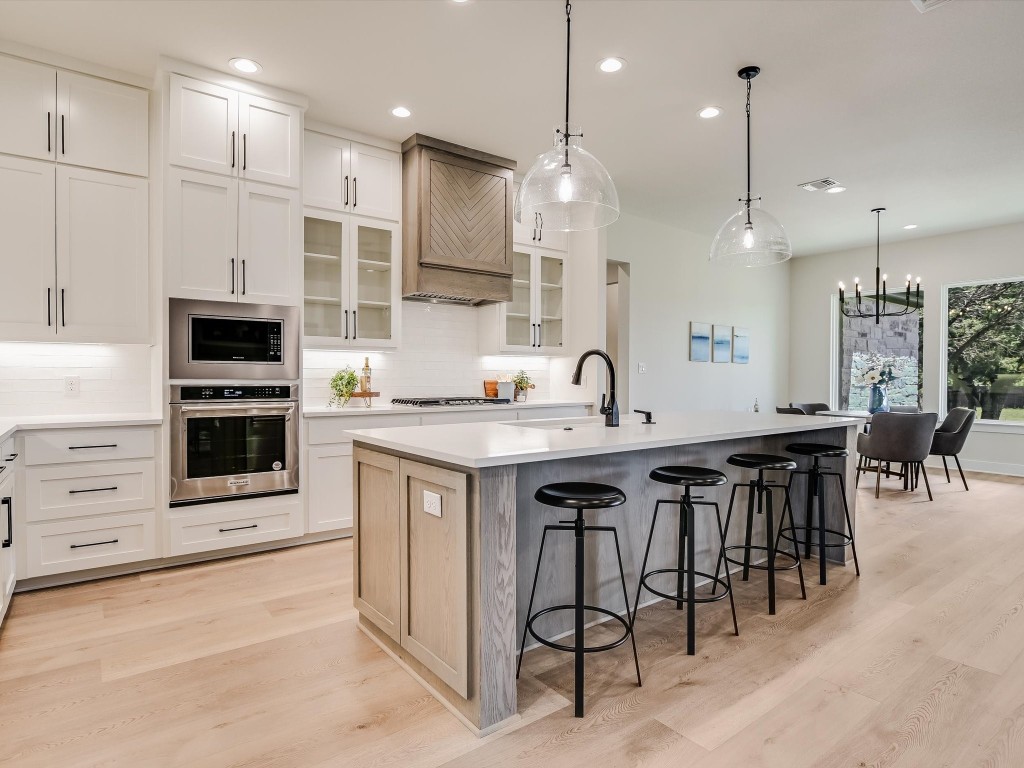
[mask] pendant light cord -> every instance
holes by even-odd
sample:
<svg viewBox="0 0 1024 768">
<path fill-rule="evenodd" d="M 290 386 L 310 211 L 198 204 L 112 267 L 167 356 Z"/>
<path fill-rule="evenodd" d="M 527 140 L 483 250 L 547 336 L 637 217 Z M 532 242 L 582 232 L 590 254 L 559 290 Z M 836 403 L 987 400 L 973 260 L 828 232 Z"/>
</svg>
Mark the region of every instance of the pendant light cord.
<svg viewBox="0 0 1024 768">
<path fill-rule="evenodd" d="M 566 79 L 565 102 L 565 127 L 564 131 L 565 151 L 565 166 L 569 165 L 570 116 L 569 109 L 570 87 L 570 57 L 571 35 L 571 3 L 567 0 L 566 5 L 566 22 L 567 26 L 566 37 Z"/>
<path fill-rule="evenodd" d="M 748 78 L 746 82 L 747 86 L 746 107 L 747 135 L 747 197 L 745 202 L 747 211 L 747 225 L 751 227 L 750 206 L 752 200 L 751 195 L 751 129 L 750 125 L 751 121 L 751 79 Z"/>
</svg>

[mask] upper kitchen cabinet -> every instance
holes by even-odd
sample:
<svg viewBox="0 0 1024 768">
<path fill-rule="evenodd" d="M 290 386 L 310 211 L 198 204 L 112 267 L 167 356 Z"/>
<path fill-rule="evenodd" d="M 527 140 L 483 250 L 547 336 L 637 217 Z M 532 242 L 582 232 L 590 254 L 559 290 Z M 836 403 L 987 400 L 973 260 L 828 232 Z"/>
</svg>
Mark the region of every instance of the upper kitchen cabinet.
<svg viewBox="0 0 1024 768">
<path fill-rule="evenodd" d="M 397 152 L 353 141 L 346 138 L 314 131 L 306 131 L 304 137 L 303 182 L 303 201 L 305 206 L 358 214 L 367 217 L 396 221 L 401 220 L 401 155 Z"/>
<path fill-rule="evenodd" d="M 38 159 L 56 160 L 62 163 L 139 176 L 148 175 L 148 92 L 140 88 L 0 55 L 0 98 L 4 119 L 0 125 L 0 152 Z"/>
<path fill-rule="evenodd" d="M 169 162 L 173 165 L 293 188 L 300 187 L 301 163 L 302 110 L 297 106 L 252 95 L 173 73 L 170 77 L 169 140 Z"/>
<path fill-rule="evenodd" d="M 523 223 L 513 222 L 513 242 L 518 245 L 533 247 L 542 247 L 563 252 L 568 250 L 568 233 L 563 231 L 544 230 L 543 214 L 537 213 L 532 221 L 524 221 Z M 515 184 L 515 193 L 518 194 L 519 185 Z"/>
<path fill-rule="evenodd" d="M 165 279 L 167 296 L 185 298 L 293 305 L 299 303 L 300 289 L 301 206 L 299 191 L 171 167 L 168 174 L 165 199 Z"/>
</svg>

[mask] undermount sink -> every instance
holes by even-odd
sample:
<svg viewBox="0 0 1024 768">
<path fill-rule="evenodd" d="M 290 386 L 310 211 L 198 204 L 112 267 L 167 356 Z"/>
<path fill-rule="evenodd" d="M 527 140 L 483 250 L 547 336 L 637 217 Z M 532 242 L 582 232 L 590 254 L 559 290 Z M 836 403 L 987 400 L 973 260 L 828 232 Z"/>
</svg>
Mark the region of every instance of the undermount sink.
<svg viewBox="0 0 1024 768">
<path fill-rule="evenodd" d="M 580 417 L 560 419 L 543 419 L 515 422 L 509 422 L 513 425 L 526 428 L 549 430 L 560 430 L 567 431 L 581 429 L 606 429 L 605 419 L 602 415 L 594 417 Z M 621 420 L 622 426 L 643 420 L 638 418 L 626 417 Z"/>
</svg>

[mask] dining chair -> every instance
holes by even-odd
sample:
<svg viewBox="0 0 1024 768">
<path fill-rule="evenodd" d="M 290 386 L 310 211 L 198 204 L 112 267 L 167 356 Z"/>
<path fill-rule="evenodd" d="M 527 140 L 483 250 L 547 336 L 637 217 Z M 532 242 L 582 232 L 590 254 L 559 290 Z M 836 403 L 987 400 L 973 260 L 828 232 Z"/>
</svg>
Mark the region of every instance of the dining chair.
<svg viewBox="0 0 1024 768">
<path fill-rule="evenodd" d="M 874 460 L 876 477 L 875 498 L 879 497 L 883 464 L 905 464 L 905 470 L 901 475 L 906 483 L 908 476 L 913 477 L 919 472 L 924 478 L 929 500 L 933 500 L 926 470 L 923 463 L 929 454 L 937 420 L 937 413 L 916 413 L 912 414 L 880 412 L 873 415 L 871 434 L 858 434 L 857 450 L 861 458 L 858 468 L 858 482 L 861 472 L 870 471 L 862 466 L 864 459 Z M 910 490 L 915 490 L 916 484 L 910 484 Z"/>
<path fill-rule="evenodd" d="M 815 415 L 817 412 L 830 410 L 830 406 L 826 403 L 796 403 L 790 402 L 789 407 L 798 409 L 807 415 Z"/>
<path fill-rule="evenodd" d="M 958 455 L 963 447 L 977 415 L 974 409 L 962 407 L 958 407 L 950 410 L 945 418 L 933 435 L 930 454 L 942 457 L 947 483 L 951 482 L 947 461 L 947 457 L 954 457 L 965 491 L 969 489 Z"/>
<path fill-rule="evenodd" d="M 918 406 L 915 405 L 911 406 L 890 406 L 890 413 L 909 414 L 915 414 L 921 412 Z"/>
<path fill-rule="evenodd" d="M 803 415 L 807 415 L 806 412 L 799 408 L 793 407 L 776 407 L 777 414 Z"/>
</svg>

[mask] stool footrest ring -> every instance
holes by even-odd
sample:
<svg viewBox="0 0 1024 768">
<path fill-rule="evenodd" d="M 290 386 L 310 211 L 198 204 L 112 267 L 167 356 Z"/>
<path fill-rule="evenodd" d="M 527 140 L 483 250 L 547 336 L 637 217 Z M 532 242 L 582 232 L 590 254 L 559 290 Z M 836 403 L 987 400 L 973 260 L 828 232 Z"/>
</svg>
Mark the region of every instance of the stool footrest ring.
<svg viewBox="0 0 1024 768">
<path fill-rule="evenodd" d="M 785 565 L 774 565 L 775 571 L 784 570 L 791 570 L 799 567 L 799 560 L 793 555 L 784 551 L 776 549 L 775 551 L 776 557 L 783 557 L 793 562 Z M 764 546 L 758 546 L 752 545 L 748 548 L 743 545 L 730 545 L 725 548 L 726 553 L 736 550 L 746 550 L 768 552 L 768 548 Z M 747 567 L 758 570 L 768 570 L 767 564 L 760 564 L 750 563 Z M 739 566 L 744 566 L 744 562 L 725 555 L 725 561 Z"/>
<path fill-rule="evenodd" d="M 791 526 L 784 529 L 779 533 L 780 537 L 795 544 L 804 545 L 805 541 L 795 539 L 794 532 L 805 532 L 809 530 L 815 533 L 819 532 L 818 526 Z M 839 542 L 831 542 L 826 541 L 824 547 L 844 547 L 853 544 L 853 537 L 845 533 L 831 529 L 826 528 L 824 533 L 839 537 Z M 817 542 L 813 542 L 812 547 L 820 546 Z"/>
<path fill-rule="evenodd" d="M 647 572 L 641 579 L 642 586 L 649 592 L 665 599 L 677 602 L 689 600 L 686 593 L 675 595 L 662 592 L 653 588 L 647 583 L 647 579 L 653 576 L 666 573 L 671 573 L 675 574 L 686 573 L 685 569 L 666 568 Z M 705 578 L 716 584 L 716 591 L 719 586 L 724 590 L 721 594 L 717 594 L 701 597 L 694 597 L 693 602 L 698 603 L 708 603 L 718 601 L 729 597 L 729 587 L 725 579 L 715 577 L 705 572 L 694 571 L 694 575 Z"/>
<path fill-rule="evenodd" d="M 618 621 L 624 628 L 624 634 L 618 639 L 610 643 L 597 646 L 584 646 L 582 650 L 586 653 L 602 652 L 616 648 L 625 643 L 632 633 L 630 623 L 623 617 L 611 610 L 589 605 L 584 605 L 584 610 L 600 613 Z M 527 619 L 526 629 L 533 638 L 540 643 L 550 648 L 561 651 L 574 653 L 577 649 L 573 646 L 553 642 L 539 636 L 533 628 L 533 623 L 542 616 L 557 611 L 575 611 L 575 605 L 557 605 L 542 610 L 535 613 Z"/>
</svg>

